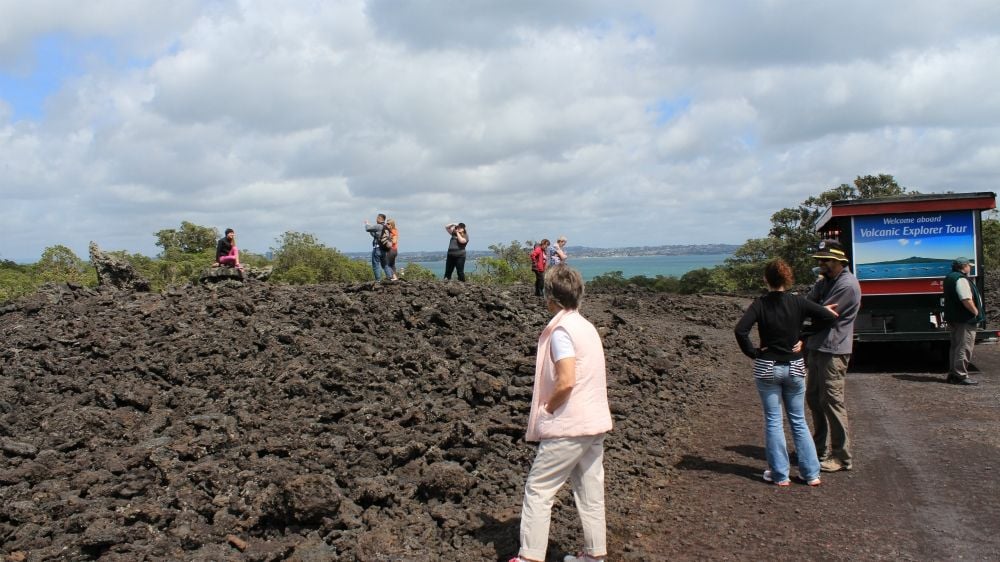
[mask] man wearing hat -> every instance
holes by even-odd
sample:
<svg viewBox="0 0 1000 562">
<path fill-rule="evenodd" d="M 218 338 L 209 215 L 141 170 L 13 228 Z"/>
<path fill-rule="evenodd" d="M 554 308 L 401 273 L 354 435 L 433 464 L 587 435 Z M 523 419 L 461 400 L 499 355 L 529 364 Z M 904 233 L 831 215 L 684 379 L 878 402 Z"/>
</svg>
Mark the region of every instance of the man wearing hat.
<svg viewBox="0 0 1000 562">
<path fill-rule="evenodd" d="M 961 256 L 952 262 L 952 272 L 944 278 L 944 317 L 951 333 L 948 382 L 953 384 L 974 385 L 978 383 L 968 377 L 968 364 L 971 359 L 975 342 L 977 324 L 985 320 L 980 294 L 974 282 L 968 278 L 971 268 L 970 260 Z"/>
<path fill-rule="evenodd" d="M 861 295 L 860 286 L 855 276 L 846 266 L 849 261 L 840 241 L 822 240 L 813 256 L 818 262 L 820 277 L 807 295 L 808 299 L 823 305 L 836 305 L 834 309 L 839 316 L 828 325 L 823 326 L 806 340 L 807 362 L 806 401 L 812 412 L 815 444 L 823 472 L 833 472 L 852 469 L 845 395 L 845 377 L 853 346 L 854 322 L 860 306 Z M 830 447 L 826 447 L 829 435 Z"/>
</svg>

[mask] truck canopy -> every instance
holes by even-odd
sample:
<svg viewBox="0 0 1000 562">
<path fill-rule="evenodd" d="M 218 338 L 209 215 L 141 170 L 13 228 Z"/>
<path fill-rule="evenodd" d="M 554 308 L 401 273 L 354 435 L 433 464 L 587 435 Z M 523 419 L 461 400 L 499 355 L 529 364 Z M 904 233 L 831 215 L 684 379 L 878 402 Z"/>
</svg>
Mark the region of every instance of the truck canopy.
<svg viewBox="0 0 1000 562">
<path fill-rule="evenodd" d="M 824 232 L 828 223 L 834 218 L 865 215 L 910 213 L 914 212 L 960 210 L 990 210 L 996 207 L 996 194 L 992 192 L 976 192 L 972 193 L 928 194 L 867 199 L 841 200 L 833 202 L 818 219 L 815 231 Z"/>
</svg>

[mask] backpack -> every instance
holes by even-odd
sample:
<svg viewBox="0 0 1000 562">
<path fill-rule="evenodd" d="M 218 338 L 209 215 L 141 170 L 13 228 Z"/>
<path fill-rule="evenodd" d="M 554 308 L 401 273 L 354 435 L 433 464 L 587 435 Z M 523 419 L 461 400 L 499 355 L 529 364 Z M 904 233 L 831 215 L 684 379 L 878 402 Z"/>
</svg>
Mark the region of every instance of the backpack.
<svg viewBox="0 0 1000 562">
<path fill-rule="evenodd" d="M 392 236 L 391 231 L 388 227 L 383 224 L 378 240 L 380 247 L 385 250 L 391 250 L 392 246 Z"/>
</svg>

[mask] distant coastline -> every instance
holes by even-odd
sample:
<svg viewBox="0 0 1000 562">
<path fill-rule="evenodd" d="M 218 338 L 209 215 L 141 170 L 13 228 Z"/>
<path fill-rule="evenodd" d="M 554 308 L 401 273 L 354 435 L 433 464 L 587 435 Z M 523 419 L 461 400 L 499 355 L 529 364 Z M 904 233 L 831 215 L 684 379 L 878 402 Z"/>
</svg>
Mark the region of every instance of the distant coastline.
<svg viewBox="0 0 1000 562">
<path fill-rule="evenodd" d="M 649 255 L 617 256 L 579 256 L 569 253 L 569 263 L 580 272 L 586 282 L 598 276 L 611 273 L 619 273 L 626 279 L 638 276 L 653 278 L 660 276 L 679 278 L 690 271 L 705 268 L 709 269 L 723 264 L 732 254 L 728 253 L 713 254 Z M 437 259 L 433 261 L 418 262 L 404 259 L 402 264 L 415 263 L 429 270 L 439 277 L 444 274 L 445 260 Z M 466 267 L 466 272 L 476 272 L 478 268 L 477 260 L 471 260 Z"/>
<path fill-rule="evenodd" d="M 705 255 L 732 254 L 741 246 L 730 244 L 701 244 L 693 245 L 636 246 L 613 248 L 596 248 L 580 246 L 566 246 L 566 252 L 574 258 L 600 257 L 609 258 L 620 257 Z M 398 260 L 420 262 L 443 261 L 445 256 L 445 250 L 439 251 L 399 252 Z M 469 251 L 466 256 L 471 259 L 495 255 L 490 251 Z M 344 252 L 348 256 L 358 258 L 367 258 L 371 252 Z"/>
</svg>

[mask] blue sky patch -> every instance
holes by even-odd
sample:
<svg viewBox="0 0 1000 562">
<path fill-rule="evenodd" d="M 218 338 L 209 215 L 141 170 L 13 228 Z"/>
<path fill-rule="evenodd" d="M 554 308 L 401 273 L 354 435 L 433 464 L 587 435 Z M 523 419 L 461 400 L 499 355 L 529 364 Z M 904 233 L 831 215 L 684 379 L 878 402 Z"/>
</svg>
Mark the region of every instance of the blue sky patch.
<svg viewBox="0 0 1000 562">
<path fill-rule="evenodd" d="M 96 61 L 109 62 L 121 66 L 141 66 L 146 61 L 116 60 L 115 50 L 111 42 L 98 38 L 80 39 L 64 34 L 49 34 L 37 39 L 27 55 L 12 67 L 0 68 L 0 97 L 12 108 L 12 121 L 25 120 L 41 120 L 44 116 L 44 106 L 47 99 L 59 91 L 66 81 L 82 74 L 85 63 Z"/>
<path fill-rule="evenodd" d="M 673 99 L 669 99 L 663 98 L 654 103 L 648 110 L 656 116 L 655 122 L 659 126 L 663 126 L 688 109 L 691 104 L 692 98 L 685 96 Z"/>
<path fill-rule="evenodd" d="M 73 75 L 76 70 L 76 65 L 67 52 L 66 41 L 58 36 L 50 35 L 36 40 L 28 59 L 21 62 L 13 68 L 0 70 L 0 95 L 11 107 L 13 114 L 13 120 L 40 120 L 43 115 L 43 107 L 45 99 L 57 91 L 65 79 Z"/>
<path fill-rule="evenodd" d="M 759 139 L 756 133 L 752 131 L 748 130 L 740 135 L 739 139 L 743 146 L 748 149 L 752 149 L 756 148 L 759 143 Z"/>
</svg>

